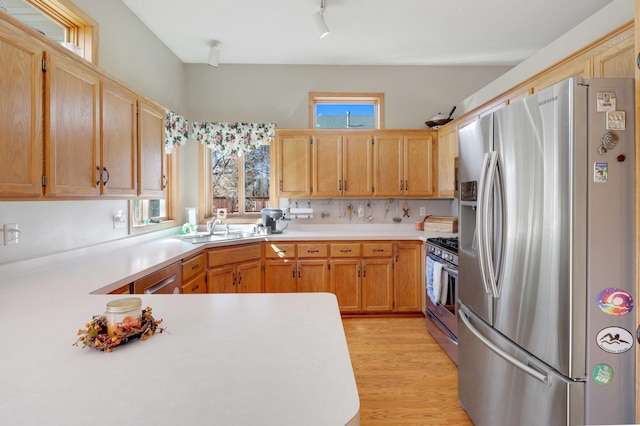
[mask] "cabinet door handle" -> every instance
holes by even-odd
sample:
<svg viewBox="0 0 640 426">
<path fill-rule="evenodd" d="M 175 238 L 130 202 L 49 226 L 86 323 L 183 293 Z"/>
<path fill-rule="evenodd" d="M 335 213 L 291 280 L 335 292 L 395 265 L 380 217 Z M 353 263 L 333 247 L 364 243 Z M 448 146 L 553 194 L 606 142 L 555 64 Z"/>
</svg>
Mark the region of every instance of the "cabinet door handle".
<svg viewBox="0 0 640 426">
<path fill-rule="evenodd" d="M 110 175 L 106 167 L 103 167 L 103 170 L 106 174 L 106 180 L 103 180 L 103 186 L 107 186 L 106 185 L 110 179 Z M 102 179 L 102 175 L 101 173 L 101 177 Z"/>
<path fill-rule="evenodd" d="M 200 264 L 196 263 L 192 265 L 191 269 L 194 270 L 198 268 L 200 266 L 198 265 Z"/>
<path fill-rule="evenodd" d="M 295 268 L 296 267 L 292 266 L 292 277 L 295 278 Z"/>
<path fill-rule="evenodd" d="M 404 190 L 403 185 L 403 180 L 400 180 L 400 191 L 403 191 Z"/>
<path fill-rule="evenodd" d="M 282 191 L 282 185 L 283 187 L 282 183 L 282 180 L 279 180 L 279 190 Z"/>
<path fill-rule="evenodd" d="M 238 274 L 238 283 L 236 284 L 241 285 L 242 281 L 242 274 L 240 271 Z"/>
<path fill-rule="evenodd" d="M 302 268 L 298 267 L 298 278 L 302 277 L 301 276 L 301 269 Z"/>
<path fill-rule="evenodd" d="M 409 181 L 405 180 L 405 191 L 408 191 L 408 182 Z"/>
<path fill-rule="evenodd" d="M 311 249 L 307 250 L 307 253 L 317 253 L 320 251 L 317 249 Z"/>
<path fill-rule="evenodd" d="M 341 249 L 340 252 L 343 253 L 349 253 L 353 251 L 350 249 Z"/>
<path fill-rule="evenodd" d="M 348 181 L 344 180 L 344 190 L 346 193 L 347 189 L 347 182 Z"/>
<path fill-rule="evenodd" d="M 395 258 L 395 262 L 397 263 L 399 258 L 399 252 L 400 251 L 396 250 Z"/>
<path fill-rule="evenodd" d="M 384 249 L 373 249 L 373 252 L 376 253 L 381 253 L 385 251 Z"/>
<path fill-rule="evenodd" d="M 232 275 L 232 285 L 236 285 L 236 275 L 234 272 Z"/>
<path fill-rule="evenodd" d="M 102 173 L 99 166 L 96 166 L 96 185 L 100 185 L 99 184 L 102 180 Z"/>
<path fill-rule="evenodd" d="M 194 292 L 199 289 L 199 285 L 195 285 L 197 286 L 193 287 L 191 291 Z"/>
<path fill-rule="evenodd" d="M 359 265 L 357 268 L 357 277 L 360 278 L 361 274 L 361 270 Z"/>
<path fill-rule="evenodd" d="M 168 180 L 166 175 L 164 175 L 162 176 L 162 180 L 161 189 L 164 190 L 167 186 Z"/>
<path fill-rule="evenodd" d="M 341 193 L 342 189 L 342 180 L 339 181 L 339 187 L 338 189 Z"/>
</svg>

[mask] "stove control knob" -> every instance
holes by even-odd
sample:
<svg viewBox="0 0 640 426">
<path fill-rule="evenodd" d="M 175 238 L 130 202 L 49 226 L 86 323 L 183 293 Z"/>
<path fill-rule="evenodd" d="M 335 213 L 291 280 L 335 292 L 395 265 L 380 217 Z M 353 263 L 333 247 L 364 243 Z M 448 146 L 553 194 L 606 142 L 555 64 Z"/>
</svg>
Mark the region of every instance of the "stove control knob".
<svg viewBox="0 0 640 426">
<path fill-rule="evenodd" d="M 451 260 L 451 255 L 447 253 L 443 253 L 443 255 L 442 256 L 444 260 Z"/>
<path fill-rule="evenodd" d="M 436 249 L 435 252 L 435 253 L 437 256 L 441 256 L 442 252 L 440 249 Z"/>
</svg>

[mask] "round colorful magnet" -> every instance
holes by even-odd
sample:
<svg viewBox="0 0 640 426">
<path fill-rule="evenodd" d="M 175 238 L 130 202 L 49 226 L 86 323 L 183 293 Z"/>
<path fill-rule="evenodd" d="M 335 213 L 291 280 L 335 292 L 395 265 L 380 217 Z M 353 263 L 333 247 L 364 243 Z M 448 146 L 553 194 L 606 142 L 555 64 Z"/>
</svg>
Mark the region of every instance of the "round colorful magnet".
<svg viewBox="0 0 640 426">
<path fill-rule="evenodd" d="M 596 365 L 592 372 L 592 377 L 595 383 L 599 385 L 608 385 L 612 381 L 613 377 L 613 369 L 607 364 L 602 363 L 597 365 Z"/>
<path fill-rule="evenodd" d="M 607 327 L 601 330 L 596 336 L 596 340 L 599 347 L 606 352 L 611 353 L 622 353 L 628 351 L 633 345 L 633 336 L 629 331 L 623 328 L 611 326 L 613 327 Z"/>
<path fill-rule="evenodd" d="M 596 303 L 601 310 L 609 315 L 620 316 L 627 314 L 633 309 L 633 298 L 627 291 L 617 288 L 608 288 L 601 291 L 596 298 Z"/>
</svg>

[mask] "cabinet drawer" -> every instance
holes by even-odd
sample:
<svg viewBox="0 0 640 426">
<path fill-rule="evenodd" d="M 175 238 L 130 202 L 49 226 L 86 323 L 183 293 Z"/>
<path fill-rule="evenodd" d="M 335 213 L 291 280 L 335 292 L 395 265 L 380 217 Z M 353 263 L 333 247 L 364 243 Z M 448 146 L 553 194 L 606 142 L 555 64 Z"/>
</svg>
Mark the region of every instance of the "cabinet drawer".
<svg viewBox="0 0 640 426">
<path fill-rule="evenodd" d="M 197 275 L 205 270 L 205 255 L 206 254 L 202 253 L 182 261 L 182 269 L 183 283 L 189 280 L 193 277 Z"/>
<path fill-rule="evenodd" d="M 363 243 L 363 257 L 391 257 L 393 252 L 393 243 L 380 242 L 382 243 Z"/>
<path fill-rule="evenodd" d="M 182 285 L 182 294 L 194 294 L 205 293 L 207 292 L 206 277 L 206 273 L 203 273 Z"/>
<path fill-rule="evenodd" d="M 331 245 L 330 253 L 331 251 L 331 257 L 361 257 L 361 245 L 358 243 L 335 243 Z"/>
<path fill-rule="evenodd" d="M 326 243 L 303 243 L 297 245 L 297 254 L 299 258 L 324 258 L 328 257 L 328 249 Z"/>
<path fill-rule="evenodd" d="M 241 262 L 261 258 L 261 247 L 260 242 L 256 244 L 241 245 L 227 248 L 212 248 L 207 251 L 207 267 L 209 268 L 222 265 Z"/>
<path fill-rule="evenodd" d="M 265 258 L 278 259 L 296 258 L 296 244 L 292 243 L 268 242 L 265 245 Z"/>
</svg>

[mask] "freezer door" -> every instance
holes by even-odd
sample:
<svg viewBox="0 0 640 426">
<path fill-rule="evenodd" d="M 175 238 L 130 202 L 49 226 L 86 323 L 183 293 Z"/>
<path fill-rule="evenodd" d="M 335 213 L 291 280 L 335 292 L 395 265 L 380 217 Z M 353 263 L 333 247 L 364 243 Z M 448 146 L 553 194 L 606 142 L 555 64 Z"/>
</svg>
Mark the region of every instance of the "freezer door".
<svg viewBox="0 0 640 426">
<path fill-rule="evenodd" d="M 479 258 L 479 215 L 477 198 L 483 172 L 485 154 L 491 151 L 493 131 L 493 120 L 492 115 L 488 115 L 466 126 L 459 131 L 459 173 L 461 186 L 460 191 L 459 222 L 459 240 L 458 263 L 459 267 L 458 298 L 487 322 L 492 322 L 492 296 L 490 291 L 484 283 Z"/>
<path fill-rule="evenodd" d="M 575 175 L 581 183 L 586 176 L 586 154 L 580 153 L 574 156 L 574 140 L 585 140 L 586 126 L 574 126 L 574 115 L 586 116 L 586 88 L 576 85 L 574 80 L 568 80 L 517 102 L 495 113 L 495 145 L 500 179 L 495 184 L 500 185 L 495 208 L 503 217 L 496 229 L 503 233 L 503 257 L 499 271 L 493 324 L 496 330 L 565 376 L 582 379 L 586 376 L 584 338 L 585 310 L 584 303 L 586 299 L 585 278 L 586 193 L 584 184 L 574 186 Z M 571 244 L 574 237 L 582 240 L 582 244 Z"/>
<path fill-rule="evenodd" d="M 570 380 L 558 374 L 501 336 L 462 306 L 460 311 L 458 328 L 459 332 L 459 354 L 458 359 L 459 395 L 461 404 L 476 426 L 539 426 L 584 425 L 584 382 Z"/>
</svg>

